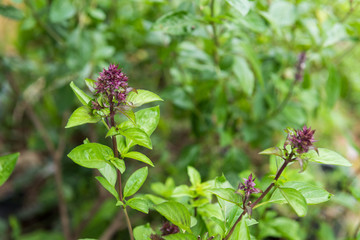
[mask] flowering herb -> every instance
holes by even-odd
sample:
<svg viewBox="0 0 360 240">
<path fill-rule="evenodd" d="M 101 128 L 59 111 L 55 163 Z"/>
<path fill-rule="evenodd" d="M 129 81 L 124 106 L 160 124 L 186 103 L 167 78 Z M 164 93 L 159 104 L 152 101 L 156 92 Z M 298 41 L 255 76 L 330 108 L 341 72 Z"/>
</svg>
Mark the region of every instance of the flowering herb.
<svg viewBox="0 0 360 240">
<path fill-rule="evenodd" d="M 311 127 L 307 129 L 307 125 L 302 127 L 304 128 L 293 131 L 288 131 L 288 134 L 287 139 L 285 142 L 284 147 L 285 149 L 287 145 L 290 145 L 292 149 L 296 149 L 296 152 L 300 154 L 305 153 L 306 153 L 310 150 L 316 150 L 317 152 L 317 148 L 312 144 L 317 141 L 314 138 L 314 136 L 315 130 L 311 130 Z"/>
<path fill-rule="evenodd" d="M 152 234 L 150 237 L 151 240 L 163 240 L 162 236 L 165 236 L 177 233 L 180 231 L 179 227 L 167 221 L 163 223 L 163 225 L 160 230 L 162 233 L 160 237 L 158 234 Z"/>
<path fill-rule="evenodd" d="M 129 216 L 127 213 L 127 207 L 146 213 L 150 210 L 147 202 L 144 198 L 138 197 L 134 200 L 128 198 L 135 194 L 140 188 L 146 180 L 148 172 L 148 168 L 144 167 L 137 170 L 130 176 L 124 187 L 122 183 L 122 174 L 126 171 L 125 158 L 133 159 L 154 166 L 151 160 L 142 153 L 129 150 L 136 145 L 152 148 L 150 136 L 157 126 L 160 114 L 159 107 L 146 108 L 134 113 L 134 108 L 150 102 L 159 101 L 163 100 L 154 93 L 144 90 L 137 91 L 128 86 L 128 78 L 117 65 L 111 63 L 108 68 L 99 73 L 97 81 L 90 79 L 86 79 L 86 83 L 90 91 L 94 93 L 93 97 L 88 95 L 80 89 L 72 82 L 70 85 L 83 106 L 75 110 L 68 121 L 67 128 L 89 123 L 96 123 L 101 121 L 108 131 L 105 137 L 111 137 L 112 149 L 105 145 L 95 143 L 91 143 L 87 140 L 82 144 L 72 150 L 68 155 L 74 162 L 84 167 L 98 169 L 102 176 L 97 176 L 96 178 L 104 188 L 112 194 L 116 200 L 116 206 L 120 206 L 123 209 L 131 240 L 134 239 L 132 228 Z M 120 123 L 115 120 L 116 113 L 124 114 L 129 119 Z"/>
<path fill-rule="evenodd" d="M 246 198 L 247 198 L 253 193 L 259 193 L 262 191 L 259 189 L 254 187 L 256 186 L 255 182 L 254 182 L 256 178 L 253 178 L 252 174 L 250 174 L 248 178 L 242 178 L 244 179 L 244 183 L 240 183 L 238 187 L 239 190 L 243 190 L 245 193 Z"/>
<path fill-rule="evenodd" d="M 332 151 L 325 149 L 317 149 L 313 144 L 315 131 L 305 126 L 301 129 L 295 130 L 291 128 L 287 129 L 287 137 L 282 149 L 278 147 L 270 148 L 260 153 L 276 156 L 284 161 L 269 186 L 263 191 L 255 187 L 255 177 L 251 173 L 235 190 L 224 176 L 201 183 L 201 175 L 195 168 L 188 166 L 188 173 L 192 187 L 182 186 L 175 188 L 171 183 L 163 199 L 148 194 L 134 197 L 146 180 L 148 173 L 148 168 L 144 167 L 137 170 L 122 184 L 123 173 L 127 170 L 124 159 L 134 159 L 154 167 L 151 160 L 142 153 L 130 150 L 137 145 L 152 149 L 150 136 L 157 126 L 160 114 L 159 107 L 146 108 L 133 113 L 135 108 L 151 102 L 163 100 L 155 94 L 145 90 L 132 91 L 128 84 L 128 78 L 117 65 L 111 64 L 108 68 L 103 70 L 97 80 L 86 79 L 90 91 L 94 93 L 93 97 L 86 94 L 73 83 L 69 84 L 83 105 L 75 110 L 68 121 L 67 128 L 89 123 L 102 122 L 108 131 L 106 136 L 111 138 L 112 148 L 98 143 L 92 143 L 87 140 L 82 144 L 73 149 L 67 156 L 82 167 L 98 169 L 102 176 L 95 177 L 102 186 L 113 195 L 116 200 L 116 206 L 122 207 L 131 240 L 150 239 L 154 240 L 175 239 L 229 240 L 234 232 L 241 235 L 234 235 L 233 239 L 251 240 L 246 219 L 251 218 L 253 209 L 259 205 L 270 203 L 288 203 L 300 217 L 305 216 L 307 209 L 307 202 L 314 204 L 326 201 L 332 196 L 326 191 L 318 187 L 310 186 L 305 182 L 292 182 L 278 183 L 279 178 L 287 166 L 294 161 L 298 161 L 304 171 L 308 161 L 347 166 L 351 165 L 348 161 Z M 133 231 L 127 209 L 129 208 L 147 214 L 151 206 L 171 222 L 165 222 L 161 228 L 161 235 L 155 234 L 149 225 L 138 226 Z M 117 123 L 115 114 L 123 114 L 129 118 Z M 262 193 L 254 202 L 250 201 L 251 194 Z M 209 214 L 207 210 L 228 213 L 215 215 Z M 267 194 L 272 194 L 269 201 L 261 202 Z M 216 195 L 219 205 L 212 202 L 212 195 Z M 309 193 L 319 194 L 314 198 L 308 199 Z M 310 152 L 312 150 L 318 151 L 317 155 Z"/>
</svg>

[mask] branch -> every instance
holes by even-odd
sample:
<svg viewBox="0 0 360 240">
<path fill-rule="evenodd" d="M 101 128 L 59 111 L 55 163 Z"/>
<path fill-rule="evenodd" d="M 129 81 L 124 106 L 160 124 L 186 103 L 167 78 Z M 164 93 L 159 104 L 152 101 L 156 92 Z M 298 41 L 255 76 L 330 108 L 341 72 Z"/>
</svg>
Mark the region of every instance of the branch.
<svg viewBox="0 0 360 240">
<path fill-rule="evenodd" d="M 56 191 L 58 196 L 59 202 L 59 211 L 62 227 L 64 234 L 66 240 L 72 240 L 71 232 L 68 213 L 65 199 L 64 199 L 62 187 L 61 159 L 62 158 L 66 143 L 64 131 L 63 130 L 59 139 L 59 144 L 58 149 L 56 149 L 43 123 L 34 110 L 32 105 L 27 102 L 23 99 L 23 104 L 26 110 L 26 113 L 32 122 L 42 138 L 48 151 L 53 159 L 55 166 L 55 174 Z M 22 96 L 22 94 L 14 78 L 13 78 L 8 73 L 7 80 L 12 89 L 17 96 Z M 62 116 L 66 119 L 67 113 Z M 65 124 L 62 125 L 65 126 Z"/>
<path fill-rule="evenodd" d="M 290 154 L 281 167 L 278 171 L 274 179 L 274 180 L 268 187 L 255 202 L 250 205 L 251 209 L 253 209 L 269 192 L 273 187 L 275 185 L 274 182 L 276 182 L 279 178 L 282 173 L 286 167 L 291 161 L 293 154 Z M 223 240 L 228 240 L 234 231 L 236 227 L 236 225 L 240 222 L 242 218 L 246 213 L 246 211 L 244 210 L 239 217 L 227 235 Z"/>
<path fill-rule="evenodd" d="M 120 224 L 122 217 L 121 212 L 119 212 L 115 217 L 112 222 L 102 235 L 100 236 L 99 240 L 110 240 L 115 233 L 120 229 L 122 225 Z"/>
<path fill-rule="evenodd" d="M 214 45 L 213 54 L 214 62 L 217 67 L 219 64 L 219 57 L 217 49 L 218 49 L 220 45 L 219 42 L 217 34 L 217 28 L 215 23 L 213 19 L 215 15 L 214 7 L 215 1 L 216 0 L 211 0 L 210 4 L 211 18 L 212 18 L 210 23 L 212 28 L 213 34 L 213 40 L 215 47 Z"/>
</svg>

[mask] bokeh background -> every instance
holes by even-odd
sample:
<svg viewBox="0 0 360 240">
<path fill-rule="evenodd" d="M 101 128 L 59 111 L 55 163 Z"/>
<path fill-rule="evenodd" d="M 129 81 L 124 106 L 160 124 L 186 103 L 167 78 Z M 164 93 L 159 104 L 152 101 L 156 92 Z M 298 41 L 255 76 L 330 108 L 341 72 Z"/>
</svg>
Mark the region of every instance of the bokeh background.
<svg viewBox="0 0 360 240">
<path fill-rule="evenodd" d="M 161 121 L 152 138 L 154 150 L 139 149 L 150 157 L 156 166 L 150 170 L 148 179 L 142 189 L 143 193 L 160 193 L 156 182 L 167 182 L 166 188 L 188 183 L 186 168 L 190 164 L 198 169 L 205 180 L 224 174 L 235 187 L 249 170 L 261 179 L 271 168 L 268 157 L 257 155 L 261 150 L 283 142 L 286 136 L 283 130 L 287 127 L 301 128 L 304 124 L 316 129 L 317 146 L 333 149 L 349 159 L 354 166 L 347 168 L 311 164 L 301 177 L 314 184 L 324 187 L 334 195 L 327 203 L 311 207 L 306 218 L 298 219 L 287 206 L 275 206 L 261 211 L 257 217 L 261 222 L 252 233 L 259 239 L 359 239 L 360 217 L 360 69 L 359 64 L 360 0 L 191 0 L 1 0 L 0 8 L 0 155 L 20 151 L 20 157 L 12 177 L 0 189 L 0 239 L 40 240 L 45 239 L 65 239 L 62 226 L 66 226 L 74 238 L 127 239 L 126 225 L 112 198 L 97 185 L 94 171 L 80 167 L 65 156 L 86 138 L 109 145 L 101 125 L 87 125 L 70 129 L 64 129 L 68 116 L 80 105 L 68 84 L 72 81 L 85 90 L 84 78 L 96 79 L 98 72 L 111 63 L 119 64 L 127 75 L 131 86 L 150 90 L 158 94 L 165 100 L 161 105 Z M 162 220 L 155 211 L 146 215 L 130 211 L 133 226 L 150 222 L 154 228 L 159 228 Z M 298 58 L 301 53 L 306 53 L 305 69 L 296 80 Z M 136 169 L 141 165 L 131 164 L 127 168 Z"/>
</svg>

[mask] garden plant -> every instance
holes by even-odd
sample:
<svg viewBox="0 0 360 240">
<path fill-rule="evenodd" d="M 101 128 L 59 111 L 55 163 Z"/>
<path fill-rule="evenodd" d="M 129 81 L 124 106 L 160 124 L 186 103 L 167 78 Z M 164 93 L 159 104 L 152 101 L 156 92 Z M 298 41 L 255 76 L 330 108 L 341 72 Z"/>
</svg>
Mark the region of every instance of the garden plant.
<svg viewBox="0 0 360 240">
<path fill-rule="evenodd" d="M 331 196 L 327 191 L 304 181 L 289 181 L 281 175 L 289 165 L 296 164 L 300 174 L 307 169 L 309 161 L 330 165 L 351 166 L 350 162 L 335 152 L 324 148 L 319 148 L 315 146 L 314 130 L 305 126 L 301 129 L 288 128 L 284 131 L 288 134 L 282 147 L 271 147 L 259 153 L 272 156 L 279 167 L 274 177 L 269 177 L 266 189 L 255 188 L 255 178 L 252 173 L 235 189 L 223 176 L 202 183 L 199 171 L 189 165 L 187 169 L 191 186 L 181 185 L 171 190 L 167 198 L 157 196 L 149 194 L 131 197 L 136 194 L 144 183 L 148 175 L 148 168 L 144 167 L 137 170 L 122 184 L 122 175 L 125 171 L 130 159 L 134 159 L 154 167 L 153 162 L 145 155 L 131 149 L 137 145 L 151 149 L 152 145 L 150 136 L 154 131 L 158 124 L 160 116 L 159 107 L 147 108 L 134 112 L 134 109 L 148 103 L 162 100 L 159 96 L 149 91 L 134 89 L 128 85 L 128 78 L 117 65 L 111 64 L 108 68 L 103 70 L 97 80 L 85 79 L 88 89 L 95 95 L 90 96 L 77 87 L 72 81 L 70 85 L 79 100 L 83 105 L 75 110 L 70 117 L 66 127 L 72 127 L 88 123 L 96 123 L 101 121 L 107 130 L 106 136 L 111 138 L 112 148 L 85 139 L 83 144 L 73 149 L 68 155 L 74 162 L 84 167 L 98 169 L 102 176 L 96 177 L 100 184 L 115 197 L 117 206 L 123 209 L 131 240 L 162 239 L 169 240 L 224 239 L 251 239 L 249 227 L 259 223 L 253 216 L 253 209 L 269 203 L 288 203 L 299 217 L 305 217 L 309 205 L 318 204 L 329 200 Z M 157 234 L 149 225 L 137 226 L 134 231 L 126 207 L 148 214 L 149 209 L 154 209 L 168 220 L 161 229 L 161 235 Z M 213 201 L 213 196 L 217 196 L 217 201 Z"/>
<path fill-rule="evenodd" d="M 357 62 L 360 57 L 360 0 L 192 0 L 0 0 L 0 239 L 8 240 L 149 239 L 218 239 L 360 240 L 360 69 Z"/>
</svg>

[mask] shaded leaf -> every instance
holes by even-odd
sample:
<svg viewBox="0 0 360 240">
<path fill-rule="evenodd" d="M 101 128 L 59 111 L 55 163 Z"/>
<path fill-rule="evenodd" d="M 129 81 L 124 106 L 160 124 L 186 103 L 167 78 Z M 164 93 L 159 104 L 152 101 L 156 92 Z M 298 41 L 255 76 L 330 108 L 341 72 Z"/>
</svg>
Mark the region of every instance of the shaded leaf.
<svg viewBox="0 0 360 240">
<path fill-rule="evenodd" d="M 110 162 L 121 172 L 122 175 L 124 173 L 126 168 L 124 160 L 117 158 L 113 158 L 111 160 L 110 158 Z"/>
<path fill-rule="evenodd" d="M 201 184 L 201 178 L 200 174 L 194 167 L 188 166 L 187 169 L 187 171 L 191 184 L 194 186 Z"/>
<path fill-rule="evenodd" d="M 114 186 L 113 186 L 104 178 L 100 176 L 96 176 L 98 177 L 95 177 L 105 189 L 113 195 L 117 200 L 118 201 L 119 201 L 119 197 L 118 194 L 115 189 Z"/>
<path fill-rule="evenodd" d="M 150 239 L 151 234 L 155 234 L 155 233 L 150 226 L 150 224 L 148 223 L 145 225 L 143 225 L 135 227 L 133 231 L 135 240 L 145 240 Z"/>
<path fill-rule="evenodd" d="M 283 156 L 283 154 L 282 150 L 278 147 L 274 147 L 266 149 L 265 150 L 259 153 L 259 154 L 264 155 L 275 155 L 281 157 Z"/>
<path fill-rule="evenodd" d="M 24 16 L 23 12 L 19 9 L 15 8 L 14 6 L 8 5 L 0 4 L 0 15 L 1 15 L 8 18 L 15 20 L 21 20 Z"/>
<path fill-rule="evenodd" d="M 76 8 L 75 7 L 70 0 L 53 0 L 51 4 L 49 16 L 51 21 L 55 23 L 64 21 L 74 16 L 76 12 Z"/>
<path fill-rule="evenodd" d="M 185 230 L 189 232 L 191 232 L 190 227 L 190 222 L 191 224 L 190 218 L 190 214 L 186 207 L 182 204 L 178 202 L 168 201 L 155 206 L 155 210 L 157 211 L 168 220 L 174 224 Z"/>
<path fill-rule="evenodd" d="M 236 226 L 234 231 L 230 237 L 229 240 L 249 240 L 251 239 L 250 234 L 250 232 L 248 226 L 246 222 L 245 217 L 243 217 L 241 221 Z"/>
<path fill-rule="evenodd" d="M 171 12 L 166 14 L 161 17 L 154 23 L 153 28 L 155 30 L 164 32 L 171 35 L 181 35 L 185 34 L 189 32 L 191 27 L 195 24 L 195 22 L 189 14 L 188 12 L 184 11 L 174 11 L 176 12 Z"/>
<path fill-rule="evenodd" d="M 292 188 L 279 188 L 280 190 L 280 192 L 289 204 L 294 210 L 298 216 L 302 217 L 306 215 L 307 211 L 307 204 L 305 199 L 302 194 L 298 191 Z"/>
<path fill-rule="evenodd" d="M 20 154 L 18 153 L 12 153 L 14 154 L 10 154 L 3 156 L 0 157 L 0 186 L 9 178 L 15 167 L 17 161 Z"/>
<path fill-rule="evenodd" d="M 250 4 L 248 0 L 225 0 L 233 7 L 244 16 L 246 16 L 248 13 L 250 9 Z"/>
<path fill-rule="evenodd" d="M 238 205 L 239 204 L 241 203 L 241 196 L 238 194 L 236 194 L 234 189 L 228 188 L 216 188 L 212 189 L 207 190 L 220 198 L 224 200 Z"/>
<path fill-rule="evenodd" d="M 161 237 L 166 240 L 195 240 L 199 239 L 195 236 L 191 234 L 187 233 L 175 233 L 177 234 L 172 234 Z"/>
<path fill-rule="evenodd" d="M 78 88 L 73 81 L 72 83 L 71 81 L 70 86 L 77 97 L 83 105 L 87 105 L 92 99 L 91 97 L 84 92 L 79 88 Z"/>
<path fill-rule="evenodd" d="M 98 168 L 99 171 L 109 183 L 113 186 L 115 186 L 117 178 L 117 173 L 115 167 L 110 164 L 106 163 L 105 162 L 105 166 L 102 168 Z"/>
</svg>

